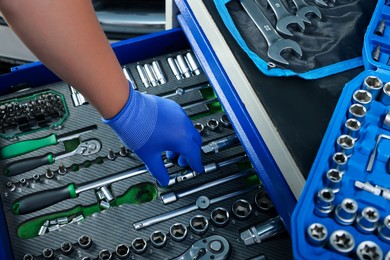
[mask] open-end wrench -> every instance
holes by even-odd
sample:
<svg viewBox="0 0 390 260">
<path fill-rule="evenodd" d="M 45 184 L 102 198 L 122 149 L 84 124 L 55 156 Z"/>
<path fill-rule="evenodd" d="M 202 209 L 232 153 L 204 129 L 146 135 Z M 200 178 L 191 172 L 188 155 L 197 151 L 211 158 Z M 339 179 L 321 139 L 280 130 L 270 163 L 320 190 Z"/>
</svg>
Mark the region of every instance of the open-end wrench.
<svg viewBox="0 0 390 260">
<path fill-rule="evenodd" d="M 297 16 L 303 20 L 304 22 L 311 23 L 309 19 L 305 16 L 309 13 L 313 13 L 316 15 L 321 19 L 322 17 L 320 10 L 315 6 L 308 5 L 304 0 L 293 0 L 293 1 L 297 8 L 297 11 L 296 16 Z"/>
<path fill-rule="evenodd" d="M 274 12 L 277 19 L 276 28 L 278 31 L 289 36 L 293 36 L 293 34 L 289 31 L 287 27 L 292 24 L 297 24 L 303 29 L 301 30 L 305 29 L 305 27 L 304 23 L 301 18 L 290 13 L 280 0 L 267 0 L 268 4 L 270 5 Z"/>
<path fill-rule="evenodd" d="M 295 51 L 301 58 L 302 54 L 302 51 L 299 45 L 294 41 L 289 39 L 285 39 L 281 37 L 273 27 L 264 14 L 261 10 L 253 0 L 240 0 L 241 4 L 252 20 L 261 32 L 267 42 L 268 46 L 268 53 L 269 58 L 282 64 L 288 65 L 289 63 L 281 56 L 281 52 L 287 49 L 291 49 Z"/>
</svg>

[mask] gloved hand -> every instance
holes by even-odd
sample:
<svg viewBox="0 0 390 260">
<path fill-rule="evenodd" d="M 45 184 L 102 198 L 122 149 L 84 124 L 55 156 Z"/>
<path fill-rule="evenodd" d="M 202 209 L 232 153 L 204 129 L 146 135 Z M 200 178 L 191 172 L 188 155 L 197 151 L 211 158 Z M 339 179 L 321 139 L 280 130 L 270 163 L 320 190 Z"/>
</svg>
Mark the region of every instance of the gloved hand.
<svg viewBox="0 0 390 260">
<path fill-rule="evenodd" d="M 181 164 L 187 162 L 192 169 L 200 173 L 204 172 L 204 168 L 202 164 L 200 148 L 202 143 L 201 137 L 184 111 L 178 104 L 173 101 L 146 94 L 142 94 L 130 87 L 130 95 L 128 101 L 119 113 L 114 117 L 110 119 L 102 119 L 106 124 L 110 125 L 125 145 L 142 159 L 149 171 L 157 180 L 161 186 L 167 186 L 170 178 L 161 157 L 162 151 L 167 151 L 166 155 L 170 158 L 179 155 L 178 163 Z"/>
</svg>

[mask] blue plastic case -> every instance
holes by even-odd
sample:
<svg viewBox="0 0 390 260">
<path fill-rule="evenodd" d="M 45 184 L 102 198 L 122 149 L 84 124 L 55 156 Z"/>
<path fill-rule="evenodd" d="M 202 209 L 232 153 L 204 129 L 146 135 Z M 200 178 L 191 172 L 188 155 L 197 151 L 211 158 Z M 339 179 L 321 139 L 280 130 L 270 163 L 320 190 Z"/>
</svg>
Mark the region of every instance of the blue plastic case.
<svg viewBox="0 0 390 260">
<path fill-rule="evenodd" d="M 366 70 L 346 85 L 343 91 L 329 125 L 299 201 L 294 211 L 292 219 L 292 234 L 294 255 L 296 259 L 364 259 L 390 259 L 390 116 L 390 75 L 388 62 L 390 53 L 390 29 L 386 28 L 389 24 L 390 10 L 387 1 L 381 0 L 378 4 L 372 18 L 365 37 L 363 54 Z M 372 96 L 372 102 L 367 102 L 366 82 L 373 82 L 378 83 L 375 79 L 380 79 L 385 87 L 375 90 L 368 91 Z M 362 123 L 359 131 L 350 130 L 344 125 L 349 118 L 354 118 Z M 383 33 L 376 32 L 384 18 L 386 27 Z M 382 53 L 378 56 L 375 50 L 379 44 Z M 349 135 L 353 138 L 344 137 L 339 138 L 343 135 Z M 366 114 L 361 107 L 366 107 Z M 345 145 L 339 147 L 338 142 Z M 332 158 L 338 159 L 336 164 Z M 378 136 L 382 137 L 378 143 Z M 336 152 L 340 153 L 335 157 Z"/>
</svg>

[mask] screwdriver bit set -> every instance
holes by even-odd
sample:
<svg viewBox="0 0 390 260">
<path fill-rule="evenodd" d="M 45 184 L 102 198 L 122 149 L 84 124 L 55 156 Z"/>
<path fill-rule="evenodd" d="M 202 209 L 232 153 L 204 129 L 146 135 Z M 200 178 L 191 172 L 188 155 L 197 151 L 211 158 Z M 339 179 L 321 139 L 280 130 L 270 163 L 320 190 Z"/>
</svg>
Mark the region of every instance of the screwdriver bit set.
<svg viewBox="0 0 390 260">
<path fill-rule="evenodd" d="M 40 98 L 59 97 L 67 118 L 58 128 L 31 132 L 21 135 L 16 141 L 4 140 L 0 146 L 0 164 L 2 171 L 0 178 L 2 206 L 14 259 L 197 259 L 248 259 L 259 256 L 269 259 L 291 258 L 291 242 L 272 204 L 260 182 L 226 114 L 220 104 L 193 52 L 188 48 L 182 48 L 123 64 L 123 72 L 137 91 L 174 100 L 183 107 L 202 137 L 202 155 L 205 172 L 200 174 L 188 168 L 182 168 L 174 161 L 164 160 L 171 177 L 168 187 L 160 187 L 139 158 L 124 146 L 111 129 L 101 121 L 101 117 L 91 105 L 75 97 L 75 90 L 64 82 L 53 83 L 32 88 L 24 91 L 26 97 L 35 96 Z M 248 229 L 261 239 L 249 243 L 239 235 L 249 233 Z M 1 102 L 14 102 L 16 94 L 2 95 Z M 248 250 L 248 245 L 259 244 Z M 275 218 L 279 221 L 266 221 Z"/>
<path fill-rule="evenodd" d="M 390 78 L 387 68 L 387 60 L 379 65 L 366 60 L 371 65 L 345 86 L 327 130 L 303 192 L 292 217 L 294 254 L 300 259 L 310 259 L 321 257 L 327 259 L 390 259 L 390 202 L 389 198 L 390 180 L 390 129 L 388 125 L 390 109 Z M 363 51 L 368 53 L 372 50 L 373 44 L 381 40 L 376 32 L 378 25 L 384 17 L 383 12 L 389 7 L 380 0 L 366 34 L 366 44 Z M 364 57 L 372 60 L 371 56 Z M 375 65 L 377 70 L 372 70 Z"/>
</svg>

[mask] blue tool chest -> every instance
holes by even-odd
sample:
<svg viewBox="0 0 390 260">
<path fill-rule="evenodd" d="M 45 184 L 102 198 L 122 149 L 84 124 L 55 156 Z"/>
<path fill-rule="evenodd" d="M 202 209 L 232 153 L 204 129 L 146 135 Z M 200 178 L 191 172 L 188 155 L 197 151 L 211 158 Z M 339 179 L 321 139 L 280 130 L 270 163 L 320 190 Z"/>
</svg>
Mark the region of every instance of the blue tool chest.
<svg viewBox="0 0 390 260">
<path fill-rule="evenodd" d="M 389 118 L 390 104 L 389 49 L 390 31 L 388 30 L 390 10 L 387 1 L 379 1 L 373 15 L 365 35 L 363 51 L 365 70 L 345 85 L 308 178 L 305 188 L 297 205 L 292 220 L 292 234 L 294 255 L 298 259 L 313 259 L 317 258 L 332 259 L 390 259 L 390 199 L 389 195 L 390 181 L 390 137 Z"/>
</svg>

